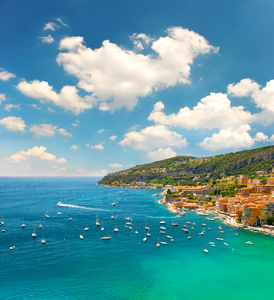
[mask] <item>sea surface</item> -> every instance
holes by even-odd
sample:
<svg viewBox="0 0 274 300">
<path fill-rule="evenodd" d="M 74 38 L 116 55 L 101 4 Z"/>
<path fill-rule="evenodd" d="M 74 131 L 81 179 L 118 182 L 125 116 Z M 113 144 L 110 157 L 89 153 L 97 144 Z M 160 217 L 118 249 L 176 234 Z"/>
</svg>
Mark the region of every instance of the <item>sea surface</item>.
<svg viewBox="0 0 274 300">
<path fill-rule="evenodd" d="M 160 191 L 145 189 L 130 189 L 99 186 L 94 178 L 1 178 L 0 180 L 0 221 L 4 221 L 0 234 L 0 299 L 161 299 L 273 299 L 274 237 L 225 226 L 220 220 L 208 221 L 206 217 L 198 216 L 193 212 L 187 211 L 183 218 L 171 213 L 158 202 L 162 197 L 151 196 Z M 160 220 L 165 220 L 166 234 L 160 234 Z M 132 217 L 132 231 L 126 226 L 126 217 Z M 223 228 L 223 241 L 215 240 L 219 235 L 219 225 Z M 144 230 L 146 225 L 150 227 L 150 237 L 143 241 L 148 231 Z M 101 240 L 102 236 L 107 235 L 107 228 L 112 240 Z M 97 214 L 99 220 L 105 231 L 95 225 Z M 158 238 L 168 243 L 157 248 Z M 188 226 L 189 235 L 182 230 L 183 225 Z M 216 248 L 211 247 L 207 242 L 216 242 Z M 178 222 L 178 227 L 171 226 L 172 221 Z M 46 244 L 40 243 L 44 234 Z M 174 243 L 165 236 L 173 236 Z M 32 237 L 34 226 L 37 237 Z M 253 245 L 247 245 L 245 241 L 252 241 Z M 116 225 L 120 232 L 113 232 Z M 206 230 L 204 235 L 199 235 L 202 230 Z M 84 227 L 89 227 L 89 231 L 84 231 Z M 40 221 L 44 229 L 39 228 Z M 20 228 L 24 221 L 25 228 Z M 82 233 L 84 240 L 79 238 Z M 62 207 L 57 202 L 63 202 Z M 114 201 L 118 206 L 113 206 Z"/>
</svg>

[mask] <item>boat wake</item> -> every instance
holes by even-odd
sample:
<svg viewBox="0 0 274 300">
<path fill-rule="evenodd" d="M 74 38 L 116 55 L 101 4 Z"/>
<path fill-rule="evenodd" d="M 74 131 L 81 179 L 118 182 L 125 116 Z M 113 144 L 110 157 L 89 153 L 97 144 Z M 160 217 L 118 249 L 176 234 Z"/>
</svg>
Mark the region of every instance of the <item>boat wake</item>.
<svg viewBox="0 0 274 300">
<path fill-rule="evenodd" d="M 82 206 L 69 204 L 65 204 L 61 202 L 58 202 L 57 205 L 58 206 L 73 208 L 84 209 L 88 210 L 101 211 L 110 211 L 105 209 L 94 208 Z"/>
</svg>

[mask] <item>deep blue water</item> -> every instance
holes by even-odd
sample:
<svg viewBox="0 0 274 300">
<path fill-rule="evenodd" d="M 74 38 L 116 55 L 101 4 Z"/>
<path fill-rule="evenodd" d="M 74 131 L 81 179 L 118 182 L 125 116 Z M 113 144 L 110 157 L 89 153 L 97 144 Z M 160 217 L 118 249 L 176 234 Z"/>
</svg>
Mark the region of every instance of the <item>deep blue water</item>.
<svg viewBox="0 0 274 300">
<path fill-rule="evenodd" d="M 274 238 L 225 226 L 218 220 L 211 222 L 188 211 L 185 217 L 181 218 L 172 214 L 158 202 L 161 197 L 152 197 L 156 190 L 115 188 L 100 186 L 91 178 L 0 178 L 0 217 L 5 223 L 0 228 L 6 230 L 0 235 L 0 264 L 1 268 L 0 299 L 253 299 L 271 297 L 274 280 L 270 271 L 274 266 Z M 162 241 L 163 235 L 159 233 L 159 220 L 165 220 L 166 234 L 174 237 L 174 243 L 165 237 L 166 246 L 156 247 L 158 236 Z M 127 215 L 133 219 L 133 231 L 125 226 Z M 217 240 L 220 224 L 225 232 L 223 242 Z M 150 228 L 151 236 L 143 243 L 146 223 Z M 95 225 L 96 214 L 105 229 L 104 233 Z M 184 224 L 189 226 L 189 231 L 192 239 L 188 240 L 188 235 L 181 230 Z M 113 239 L 106 241 L 100 239 L 107 232 Z M 202 230 L 202 223 L 207 223 L 205 235 L 198 235 Z M 34 224 L 37 235 L 36 240 L 31 236 Z M 192 231 L 187 221 L 197 223 Z M 218 245 L 214 249 L 208 245 L 211 240 Z M 46 241 L 46 245 L 40 244 L 43 233 Z M 178 227 L 171 226 L 172 219 L 177 221 Z M 254 245 L 250 246 L 245 244 L 250 239 Z M 67 206 L 57 206 L 59 200 Z M 115 225 L 120 229 L 118 233 L 114 232 Z M 83 241 L 79 238 L 80 232 L 84 237 Z M 27 227 L 20 228 L 23 221 Z M 89 231 L 82 230 L 88 225 Z M 112 206 L 113 201 L 117 203 L 116 207 Z M 115 215 L 116 219 L 111 219 L 111 215 Z M 41 221 L 43 229 L 38 227 Z M 45 213 L 51 217 L 46 219 Z M 204 252 L 205 247 L 210 253 Z M 224 242 L 230 245 L 225 247 Z M 134 234 L 137 229 L 139 234 Z"/>
</svg>

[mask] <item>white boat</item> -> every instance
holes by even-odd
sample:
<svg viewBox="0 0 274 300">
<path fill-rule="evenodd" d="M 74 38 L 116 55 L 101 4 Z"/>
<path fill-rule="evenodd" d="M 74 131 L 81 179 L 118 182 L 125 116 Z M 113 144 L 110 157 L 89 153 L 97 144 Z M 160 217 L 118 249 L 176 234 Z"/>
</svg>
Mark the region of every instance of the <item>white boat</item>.
<svg viewBox="0 0 274 300">
<path fill-rule="evenodd" d="M 209 245 L 212 247 L 216 247 L 216 245 L 214 244 Z"/>
<path fill-rule="evenodd" d="M 103 222 L 102 223 L 101 231 L 104 231 Z"/>
<path fill-rule="evenodd" d="M 98 218 L 98 214 L 96 217 L 96 226 L 100 226 L 99 219 Z"/>
<path fill-rule="evenodd" d="M 165 234 L 165 231 L 160 231 L 161 234 Z"/>
<path fill-rule="evenodd" d="M 188 236 L 189 241 L 191 238 L 191 236 Z"/>
<path fill-rule="evenodd" d="M 138 231 L 136 229 L 135 234 L 138 234 Z"/>
<path fill-rule="evenodd" d="M 111 218 L 114 219 L 116 218 L 112 215 Z"/>
<path fill-rule="evenodd" d="M 108 225 L 107 227 L 107 235 L 102 237 L 101 236 L 101 240 L 110 240 L 111 238 L 112 237 L 108 236 Z"/>
<path fill-rule="evenodd" d="M 35 226 L 34 224 L 32 236 L 34 238 L 36 238 L 35 227 Z"/>
<path fill-rule="evenodd" d="M 163 241 L 159 242 L 164 245 L 167 245 L 167 242 Z"/>
<path fill-rule="evenodd" d="M 208 250 L 206 249 L 204 249 L 204 252 L 208 253 Z"/>
<path fill-rule="evenodd" d="M 184 232 L 187 233 L 189 232 L 188 229 L 183 229 Z"/>
<path fill-rule="evenodd" d="M 172 226 L 178 226 L 178 223 L 174 222 L 172 222 Z"/>
<path fill-rule="evenodd" d="M 73 220 L 72 219 L 71 216 L 68 220 L 69 221 Z"/>
<path fill-rule="evenodd" d="M 246 242 L 246 244 L 252 245 L 254 244 L 250 241 Z"/>
<path fill-rule="evenodd" d="M 166 230 L 166 228 L 162 226 L 161 225 L 160 229 L 165 230 Z"/>
<path fill-rule="evenodd" d="M 216 244 L 214 242 L 210 242 L 207 244 L 211 245 Z"/>
<path fill-rule="evenodd" d="M 58 215 L 62 215 L 62 213 L 60 212 L 57 213 Z"/>
<path fill-rule="evenodd" d="M 24 218 L 22 218 L 23 222 L 21 225 L 21 228 L 25 228 Z"/>
<path fill-rule="evenodd" d="M 42 229 L 43 228 L 41 223 L 41 219 L 40 221 L 39 228 Z"/>
<path fill-rule="evenodd" d="M 191 227 L 192 230 L 194 230 L 194 227 Z"/>
<path fill-rule="evenodd" d="M 2 229 L 2 233 L 5 233 L 5 229 Z"/>
<path fill-rule="evenodd" d="M 151 234 L 149 233 L 147 233 L 147 236 L 151 236 Z"/>
<path fill-rule="evenodd" d="M 225 242 L 224 245 L 228 246 L 227 242 L 226 244 Z"/>
<path fill-rule="evenodd" d="M 46 243 L 46 240 L 44 238 L 44 233 L 43 235 L 43 239 L 42 237 L 41 243 L 44 244 Z"/>
<path fill-rule="evenodd" d="M 168 235 L 166 237 L 170 239 L 172 239 L 172 237 Z"/>
<path fill-rule="evenodd" d="M 145 236 L 143 239 L 143 242 L 146 242 L 147 238 Z"/>
<path fill-rule="evenodd" d="M 174 239 L 172 237 L 171 242 L 174 242 Z"/>
<path fill-rule="evenodd" d="M 163 220 L 159 222 L 161 223 L 159 224 L 165 224 L 165 221 Z"/>
<path fill-rule="evenodd" d="M 218 239 L 216 240 L 223 241 L 224 239 L 219 237 L 215 239 Z"/>
<path fill-rule="evenodd" d="M 84 238 L 82 234 L 79 235 L 79 236 L 82 241 Z"/>
<path fill-rule="evenodd" d="M 160 247 L 159 238 L 158 236 L 158 244 L 157 242 L 156 247 L 160 248 L 158 247 Z"/>
<path fill-rule="evenodd" d="M 112 204 L 113 206 L 117 206 L 117 205 L 114 201 Z"/>
<path fill-rule="evenodd" d="M 202 224 L 200 225 L 202 226 L 208 226 L 204 223 Z"/>
<path fill-rule="evenodd" d="M 189 221 L 186 222 L 187 224 L 191 224 L 191 222 Z"/>
<path fill-rule="evenodd" d="M 129 221 L 129 222 L 133 220 L 129 217 L 124 218 L 127 220 L 125 221 Z"/>
<path fill-rule="evenodd" d="M 84 231 L 88 231 L 89 230 L 88 223 L 87 224 L 87 225 L 84 229 Z"/>
<path fill-rule="evenodd" d="M 181 217 L 185 216 L 185 211 L 181 211 L 179 215 Z"/>
<path fill-rule="evenodd" d="M 119 231 L 117 227 L 115 227 L 114 230 L 116 232 L 118 232 Z"/>
</svg>

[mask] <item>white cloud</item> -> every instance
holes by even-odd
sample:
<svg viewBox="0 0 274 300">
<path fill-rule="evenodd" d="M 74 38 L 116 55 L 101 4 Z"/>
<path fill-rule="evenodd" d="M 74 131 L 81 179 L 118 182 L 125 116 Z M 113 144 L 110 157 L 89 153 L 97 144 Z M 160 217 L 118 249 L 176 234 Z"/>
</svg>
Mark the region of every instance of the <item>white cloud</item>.
<svg viewBox="0 0 274 300">
<path fill-rule="evenodd" d="M 79 168 L 81 169 L 77 169 L 77 172 L 81 173 L 85 172 L 85 169 L 83 168 Z"/>
<path fill-rule="evenodd" d="M 175 132 L 169 130 L 166 126 L 160 125 L 154 125 L 156 126 L 151 126 L 141 130 L 140 132 L 132 131 L 124 135 L 124 139 L 118 143 L 122 146 L 134 147 L 133 148 L 138 151 L 149 151 L 159 147 L 175 146 L 178 147 L 186 147 L 188 144 L 186 139 L 181 135 Z"/>
<path fill-rule="evenodd" d="M 252 128 L 248 125 L 243 125 L 238 128 L 232 128 L 222 129 L 217 133 L 215 133 L 210 137 L 205 138 L 202 142 L 197 144 L 199 145 L 206 150 L 215 151 L 227 149 L 239 150 L 240 149 L 247 149 L 253 146 L 255 142 L 249 134 L 248 132 Z"/>
<path fill-rule="evenodd" d="M 61 167 L 63 168 L 60 168 L 61 171 L 66 172 L 67 170 L 68 169 Z"/>
<path fill-rule="evenodd" d="M 257 132 L 255 137 L 254 140 L 256 142 L 267 141 L 268 139 L 268 135 L 267 137 L 264 133 L 260 132 Z"/>
<path fill-rule="evenodd" d="M 211 93 L 210 95 L 203 98 L 198 102 L 196 106 L 191 109 L 188 107 L 181 108 L 177 114 L 166 115 L 163 111 L 165 105 L 161 102 L 157 102 L 154 106 L 154 109 L 149 116 L 147 120 L 153 121 L 157 124 L 167 125 L 190 129 L 207 128 L 205 129 L 220 128 L 237 127 L 252 122 L 256 118 L 249 112 L 244 110 L 244 106 L 231 106 L 231 101 L 228 99 L 226 94 L 218 93 Z"/>
<path fill-rule="evenodd" d="M 12 108 L 16 108 L 16 109 L 20 110 L 20 105 L 6 104 L 4 110 L 9 111 L 9 113 Z"/>
<path fill-rule="evenodd" d="M 56 18 L 56 20 L 62 24 L 63 26 L 67 26 L 68 25 L 64 23 L 60 18 Z"/>
<path fill-rule="evenodd" d="M 12 78 L 15 78 L 16 76 L 16 75 L 7 71 L 2 68 L 0 68 L 0 80 L 7 81 Z"/>
<path fill-rule="evenodd" d="M 47 82 L 35 80 L 30 82 L 22 81 L 16 86 L 19 91 L 25 95 L 29 97 L 37 99 L 41 99 L 47 102 L 53 102 L 57 106 L 71 111 L 75 114 L 78 114 L 82 112 L 86 109 L 92 108 L 95 102 L 92 96 L 86 96 L 82 98 L 78 94 L 78 89 L 74 86 L 64 86 L 61 90 L 59 94 L 54 91 L 52 87 Z"/>
<path fill-rule="evenodd" d="M 5 126 L 6 128 L 7 129 L 11 131 L 25 131 L 25 126 L 26 128 L 25 121 L 20 118 L 22 117 L 18 117 L 10 116 L 11 117 L 7 117 L 0 120 L 0 124 Z"/>
<path fill-rule="evenodd" d="M 143 33 L 138 34 L 136 33 L 130 37 L 134 44 L 135 49 L 138 50 L 143 50 L 144 48 L 144 46 L 146 46 L 151 43 L 153 39 L 149 36 Z"/>
<path fill-rule="evenodd" d="M 50 34 L 47 36 L 41 36 L 40 39 L 41 39 L 43 43 L 51 44 L 54 40 L 54 39 Z"/>
<path fill-rule="evenodd" d="M 49 30 L 55 31 L 57 29 L 61 27 L 57 24 L 53 22 L 49 22 L 45 24 L 43 29 L 44 31 Z"/>
<path fill-rule="evenodd" d="M 90 147 L 90 145 L 88 144 L 86 144 L 86 147 Z"/>
<path fill-rule="evenodd" d="M 57 131 L 61 134 L 65 136 L 68 136 L 72 137 L 72 134 L 68 133 L 65 129 L 61 128 L 60 127 Z"/>
<path fill-rule="evenodd" d="M 29 131 L 33 133 L 33 137 L 37 138 L 48 137 L 53 137 L 55 134 L 57 128 L 58 127 L 51 124 L 41 124 L 39 125 L 35 125 L 31 127 Z"/>
<path fill-rule="evenodd" d="M 118 163 L 113 163 L 115 164 L 109 164 L 109 167 L 112 168 L 121 168 L 124 166 Z"/>
<path fill-rule="evenodd" d="M 6 95 L 5 94 L 1 94 L 0 92 L 0 103 L 1 105 L 2 101 L 6 101 L 7 99 L 6 100 Z"/>
<path fill-rule="evenodd" d="M 128 109 L 133 109 L 137 104 L 139 97 L 144 97 L 152 93 L 159 88 L 164 88 L 184 83 L 189 83 L 190 67 L 195 59 L 198 55 L 213 52 L 218 52 L 218 48 L 211 46 L 205 38 L 195 32 L 179 27 L 167 28 L 167 36 L 154 41 L 151 46 L 151 50 L 154 51 L 154 55 L 144 55 L 135 53 L 134 51 L 126 50 L 107 40 L 103 41 L 101 48 L 94 50 L 83 45 L 83 37 L 68 37 L 62 40 L 59 45 L 59 49 L 67 51 L 60 53 L 57 57 L 57 62 L 64 67 L 65 71 L 79 79 L 78 86 L 88 92 L 101 103 L 98 108 L 105 111 L 118 109 L 124 106 Z M 150 38 L 144 34 L 135 35 L 144 43 Z"/>
<path fill-rule="evenodd" d="M 102 170 L 101 172 L 103 175 L 107 175 L 109 173 L 108 170 L 104 170 L 106 169 Z"/>
<path fill-rule="evenodd" d="M 47 109 L 48 112 L 56 112 L 54 110 L 49 107 Z"/>
<path fill-rule="evenodd" d="M 53 137 L 56 133 L 56 131 L 65 136 L 73 136 L 64 129 L 60 128 L 58 129 L 56 125 L 48 124 L 41 124 L 39 125 L 34 125 L 31 127 L 29 131 L 33 133 L 33 137 L 37 138 L 48 137 Z"/>
<path fill-rule="evenodd" d="M 90 148 L 100 150 L 104 150 L 104 148 L 102 144 L 97 144 L 99 145 L 91 146 L 90 147 Z"/>
<path fill-rule="evenodd" d="M 16 153 L 17 154 L 12 155 L 9 157 L 9 161 L 15 163 L 19 163 L 23 161 L 25 161 L 30 157 L 37 158 L 41 160 L 48 161 L 50 161 L 58 163 L 65 163 L 67 162 L 65 158 L 57 159 L 56 156 L 50 153 L 46 152 L 47 148 L 42 146 L 38 147 L 39 146 L 34 146 L 36 147 L 31 148 L 26 151 L 23 150 Z"/>
<path fill-rule="evenodd" d="M 233 97 L 246 97 L 250 96 L 254 93 L 259 91 L 260 87 L 260 85 L 256 82 L 255 81 L 250 79 L 251 78 L 244 78 L 246 79 L 242 79 L 239 83 L 235 84 L 236 83 L 230 84 L 228 85 L 227 90 L 228 94 L 232 96 Z"/>
<path fill-rule="evenodd" d="M 37 110 L 39 110 L 43 108 L 35 104 L 31 104 L 31 108 L 32 107 Z"/>
<path fill-rule="evenodd" d="M 70 149 L 77 150 L 79 149 L 79 146 L 77 145 L 72 145 L 70 148 Z"/>
<path fill-rule="evenodd" d="M 105 129 L 102 129 L 98 130 L 98 133 L 102 133 L 106 130 Z"/>
<path fill-rule="evenodd" d="M 148 152 L 144 157 L 143 155 L 143 159 L 150 162 L 155 161 L 161 160 L 169 158 L 174 157 L 178 154 L 177 153 L 169 147 L 165 148 L 160 148 L 154 151 L 152 151 Z"/>
<path fill-rule="evenodd" d="M 79 125 L 80 124 L 74 123 L 72 123 L 71 126 L 78 127 Z"/>
<path fill-rule="evenodd" d="M 274 142 L 274 133 L 269 139 L 268 141 L 270 142 Z"/>
<path fill-rule="evenodd" d="M 111 136 L 108 138 L 111 140 L 116 140 L 117 136 L 115 135 Z"/>
</svg>

